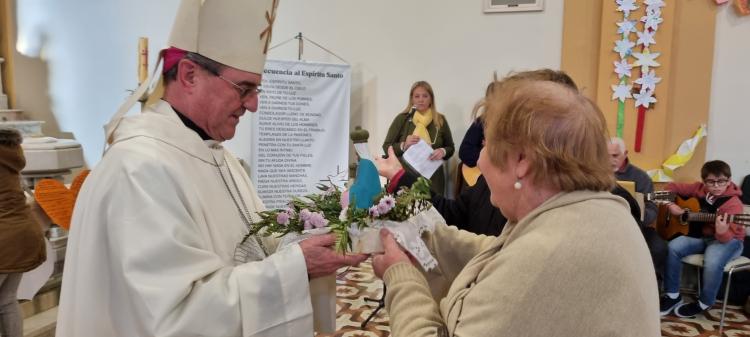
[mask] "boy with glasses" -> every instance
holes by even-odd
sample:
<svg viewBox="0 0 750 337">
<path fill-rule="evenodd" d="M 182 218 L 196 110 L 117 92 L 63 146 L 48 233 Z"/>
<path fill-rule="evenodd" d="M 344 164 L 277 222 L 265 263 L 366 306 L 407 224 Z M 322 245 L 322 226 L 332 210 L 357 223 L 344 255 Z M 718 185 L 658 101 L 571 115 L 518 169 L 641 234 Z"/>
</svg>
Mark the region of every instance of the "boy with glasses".
<svg viewBox="0 0 750 337">
<path fill-rule="evenodd" d="M 683 198 L 698 198 L 700 205 L 700 212 L 717 213 L 716 222 L 691 222 L 688 235 L 678 237 L 669 242 L 669 253 L 667 259 L 664 284 L 665 292 L 660 301 L 660 309 L 662 317 L 673 310 L 678 317 L 692 317 L 706 310 L 714 304 L 722 280 L 723 270 L 726 264 L 741 254 L 745 235 L 745 226 L 726 222 L 726 215 L 742 213 L 743 207 L 739 198 L 741 191 L 731 180 L 731 171 L 728 164 L 719 160 L 705 162 L 701 170 L 702 182 L 692 183 L 669 183 L 665 189 Z M 697 302 L 684 304 L 679 292 L 682 258 L 689 255 L 704 253 L 704 266 L 700 294 Z M 668 205 L 671 215 L 680 216 L 687 211 L 672 203 Z"/>
</svg>

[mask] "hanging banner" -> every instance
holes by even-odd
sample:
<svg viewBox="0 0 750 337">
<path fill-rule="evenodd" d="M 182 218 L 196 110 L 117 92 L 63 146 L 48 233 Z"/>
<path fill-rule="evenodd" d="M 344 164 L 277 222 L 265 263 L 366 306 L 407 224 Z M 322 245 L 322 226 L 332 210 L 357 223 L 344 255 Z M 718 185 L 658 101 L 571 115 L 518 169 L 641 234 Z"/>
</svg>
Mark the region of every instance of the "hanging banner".
<svg viewBox="0 0 750 337">
<path fill-rule="evenodd" d="M 316 186 L 323 181 L 331 180 L 341 186 L 348 178 L 348 169 L 351 69 L 350 65 L 326 64 L 295 61 L 267 60 L 262 82 L 259 107 L 257 112 L 243 118 L 234 137 L 227 145 L 236 155 L 245 161 L 258 194 L 268 209 L 284 208 L 290 197 L 319 192 Z"/>
</svg>

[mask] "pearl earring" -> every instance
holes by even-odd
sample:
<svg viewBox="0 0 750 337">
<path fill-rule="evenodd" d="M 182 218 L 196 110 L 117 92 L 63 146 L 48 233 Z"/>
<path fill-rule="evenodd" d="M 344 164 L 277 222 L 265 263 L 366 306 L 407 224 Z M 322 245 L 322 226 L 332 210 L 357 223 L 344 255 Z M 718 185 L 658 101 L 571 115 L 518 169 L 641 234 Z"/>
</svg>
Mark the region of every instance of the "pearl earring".
<svg viewBox="0 0 750 337">
<path fill-rule="evenodd" d="M 518 180 L 515 182 L 513 186 L 515 190 L 519 190 L 523 187 L 522 186 L 520 179 L 516 179 Z"/>
</svg>

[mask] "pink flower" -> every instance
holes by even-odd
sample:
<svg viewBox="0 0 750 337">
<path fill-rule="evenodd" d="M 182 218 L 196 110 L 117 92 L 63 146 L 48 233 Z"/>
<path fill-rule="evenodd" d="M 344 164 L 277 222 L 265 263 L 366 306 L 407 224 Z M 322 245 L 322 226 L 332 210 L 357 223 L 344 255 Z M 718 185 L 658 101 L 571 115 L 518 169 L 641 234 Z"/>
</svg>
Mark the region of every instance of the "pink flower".
<svg viewBox="0 0 750 337">
<path fill-rule="evenodd" d="M 373 206 L 369 209 L 369 213 L 371 217 L 375 218 L 380 216 L 380 214 L 377 206 Z"/>
<path fill-rule="evenodd" d="M 324 227 L 328 224 L 328 220 L 325 219 L 322 213 L 318 212 L 311 212 L 307 211 L 308 215 L 306 214 L 307 218 L 304 220 L 304 229 L 307 230 L 314 228 L 320 228 Z M 300 216 L 302 213 L 300 211 Z"/>
<path fill-rule="evenodd" d="M 309 220 L 312 215 L 312 211 L 311 213 L 308 209 L 303 209 L 299 212 L 299 216 L 300 220 L 305 221 Z"/>
<path fill-rule="evenodd" d="M 390 212 L 390 208 L 385 204 L 381 202 L 376 206 L 378 213 L 381 215 L 388 213 L 389 210 Z"/>
<path fill-rule="evenodd" d="M 391 208 L 393 208 L 394 207 L 396 202 L 394 197 L 390 195 L 385 195 L 380 201 L 380 203 L 383 203 L 387 205 Z"/>
<path fill-rule="evenodd" d="M 288 213 L 284 212 L 281 212 L 277 214 L 277 219 L 276 217 L 277 223 L 278 223 L 282 225 L 288 225 L 290 216 Z"/>
<path fill-rule="evenodd" d="M 312 223 L 313 227 L 317 228 L 321 228 L 326 226 L 328 224 L 328 220 L 325 219 L 322 213 L 317 212 L 313 214 Z"/>
<path fill-rule="evenodd" d="M 312 224 L 308 221 L 305 221 L 303 227 L 304 225 L 304 230 L 309 230 L 313 228 Z"/>
<path fill-rule="evenodd" d="M 380 215 L 383 215 L 389 212 L 395 205 L 395 199 L 391 196 L 384 196 L 379 202 L 377 206 L 378 211 Z"/>
</svg>

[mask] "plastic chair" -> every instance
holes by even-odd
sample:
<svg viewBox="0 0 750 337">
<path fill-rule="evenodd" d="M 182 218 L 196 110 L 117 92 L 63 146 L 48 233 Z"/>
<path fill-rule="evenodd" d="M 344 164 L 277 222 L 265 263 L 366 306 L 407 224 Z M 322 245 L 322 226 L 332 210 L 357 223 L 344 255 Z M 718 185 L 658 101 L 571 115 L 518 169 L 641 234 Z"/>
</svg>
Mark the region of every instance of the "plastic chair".
<svg viewBox="0 0 750 337">
<path fill-rule="evenodd" d="M 750 258 L 743 256 L 739 256 L 725 265 L 724 272 L 728 274 L 722 306 L 719 330 L 719 336 L 722 336 L 723 329 L 730 286 L 731 286 L 731 279 L 734 272 L 750 270 Z M 683 263 L 694 266 L 698 270 L 703 267 L 704 258 L 703 254 L 695 254 L 686 256 L 682 260 Z M 700 283 L 701 279 L 700 274 L 697 276 L 698 282 L 698 289 L 702 289 Z"/>
</svg>

